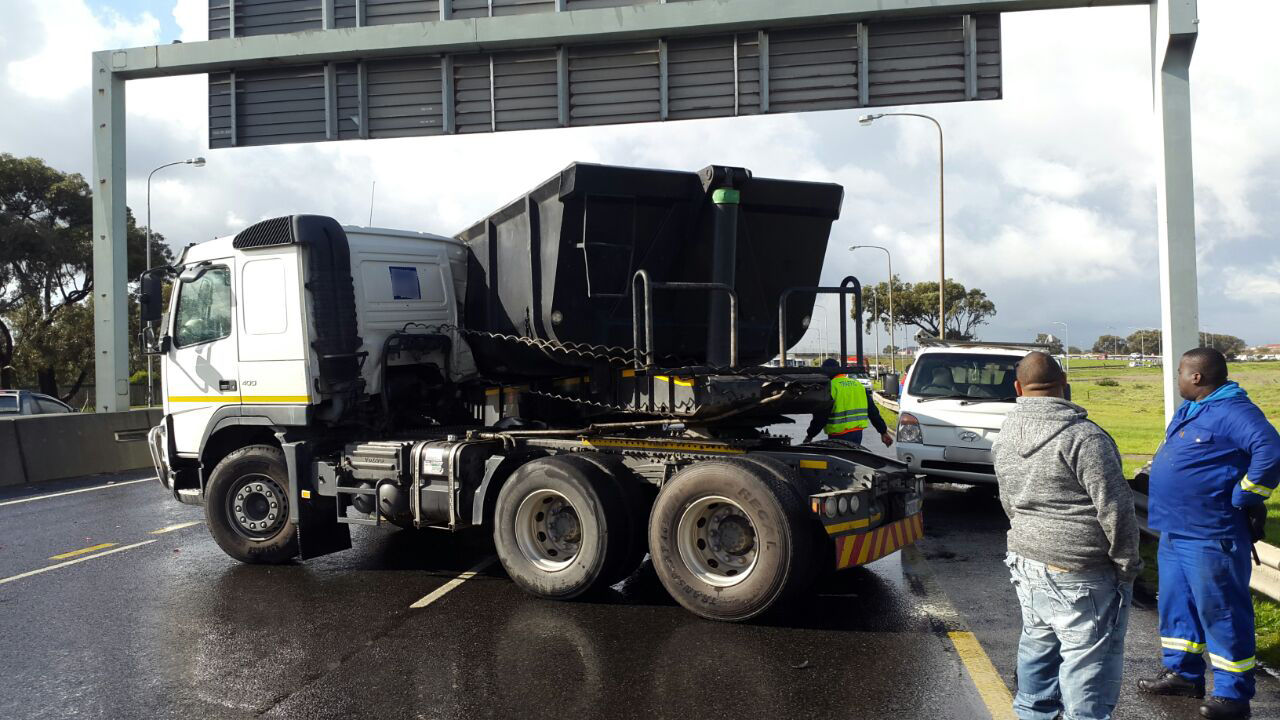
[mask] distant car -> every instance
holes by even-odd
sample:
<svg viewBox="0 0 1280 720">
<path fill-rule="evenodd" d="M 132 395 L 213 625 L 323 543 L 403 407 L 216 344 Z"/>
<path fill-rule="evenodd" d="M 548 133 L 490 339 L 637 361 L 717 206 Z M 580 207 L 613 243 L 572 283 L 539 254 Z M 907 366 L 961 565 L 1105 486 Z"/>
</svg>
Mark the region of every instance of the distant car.
<svg viewBox="0 0 1280 720">
<path fill-rule="evenodd" d="M 47 414 L 60 414 L 77 412 L 74 408 L 59 400 L 40 393 L 18 390 L 0 390 L 0 417 L 23 416 Z"/>
</svg>

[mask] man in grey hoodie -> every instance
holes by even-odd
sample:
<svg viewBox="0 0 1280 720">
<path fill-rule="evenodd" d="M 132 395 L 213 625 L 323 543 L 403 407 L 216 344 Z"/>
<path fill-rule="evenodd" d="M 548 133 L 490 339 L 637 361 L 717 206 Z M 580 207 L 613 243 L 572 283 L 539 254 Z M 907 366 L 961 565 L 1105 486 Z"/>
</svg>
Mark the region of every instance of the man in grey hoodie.
<svg viewBox="0 0 1280 720">
<path fill-rule="evenodd" d="M 1014 712 L 1024 720 L 1051 720 L 1059 715 L 1070 720 L 1104 720 L 1110 717 L 1120 694 L 1124 645 L 1134 580 L 1141 568 L 1138 532 L 1132 493 L 1124 477 L 1119 452 L 1110 435 L 1088 419 L 1085 409 L 1066 400 L 1066 377 L 1055 360 L 1042 352 L 1032 352 L 1019 362 L 1016 373 L 1017 406 L 1008 414 L 994 449 L 1001 502 L 1011 522 L 1006 559 L 1021 607 L 1024 627 L 1019 644 Z"/>
</svg>

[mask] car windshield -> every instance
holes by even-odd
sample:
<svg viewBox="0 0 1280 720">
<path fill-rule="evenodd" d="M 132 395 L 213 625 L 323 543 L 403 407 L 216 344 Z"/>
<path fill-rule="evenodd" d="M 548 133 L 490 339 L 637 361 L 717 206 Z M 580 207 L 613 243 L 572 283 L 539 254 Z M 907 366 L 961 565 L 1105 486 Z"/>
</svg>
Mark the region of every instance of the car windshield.
<svg viewBox="0 0 1280 720">
<path fill-rule="evenodd" d="M 974 401 L 1010 401 L 1016 398 L 1014 383 L 1016 363 L 1022 358 L 1017 356 L 950 353 L 929 353 L 918 358 L 907 394 L 924 399 L 935 398 L 951 398 Z"/>
<path fill-rule="evenodd" d="M 0 395 L 0 414 L 17 414 L 19 411 L 19 398 L 15 395 Z"/>
</svg>

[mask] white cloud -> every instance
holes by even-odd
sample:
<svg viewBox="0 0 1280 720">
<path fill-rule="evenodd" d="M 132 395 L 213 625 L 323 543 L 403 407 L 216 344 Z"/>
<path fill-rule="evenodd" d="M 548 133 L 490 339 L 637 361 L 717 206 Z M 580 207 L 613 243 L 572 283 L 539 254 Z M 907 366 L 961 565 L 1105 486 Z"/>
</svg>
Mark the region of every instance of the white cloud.
<svg viewBox="0 0 1280 720">
<path fill-rule="evenodd" d="M 1261 272 L 1248 268 L 1233 267 L 1224 283 L 1224 292 L 1227 297 L 1243 303 L 1274 308 L 1280 301 L 1280 260 L 1273 261 Z"/>
<path fill-rule="evenodd" d="M 43 46 L 34 54 L 10 61 L 5 66 L 5 77 L 11 87 L 29 97 L 45 99 L 61 99 L 88 86 L 90 75 L 90 52 L 103 49 L 154 44 L 159 33 L 159 21 L 147 12 L 132 21 L 108 9 L 96 15 L 82 0 L 41 0 L 26 6 L 32 13 L 35 27 L 22 28 L 19 32 L 32 32 L 34 37 L 43 38 Z"/>
<path fill-rule="evenodd" d="M 1010 222 L 1001 226 L 989 242 L 977 241 L 971 244 L 974 251 L 961 256 L 960 263 L 967 273 L 988 283 L 1002 279 L 1043 280 L 1070 284 L 1112 279 L 1136 268 L 1134 253 L 1135 238 L 1133 232 L 1110 223 L 1095 210 L 1044 198 L 1027 197 L 1017 205 L 1005 208 Z"/>
</svg>

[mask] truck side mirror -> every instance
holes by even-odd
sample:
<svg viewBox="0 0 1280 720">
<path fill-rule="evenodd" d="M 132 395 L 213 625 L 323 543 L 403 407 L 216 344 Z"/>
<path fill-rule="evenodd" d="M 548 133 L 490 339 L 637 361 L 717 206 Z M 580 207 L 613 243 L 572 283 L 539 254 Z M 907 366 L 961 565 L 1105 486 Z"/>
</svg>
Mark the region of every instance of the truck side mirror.
<svg viewBox="0 0 1280 720">
<path fill-rule="evenodd" d="M 156 268 L 144 272 L 141 277 L 141 289 L 139 301 L 140 307 L 140 319 L 143 326 L 155 326 L 159 324 L 163 315 L 163 287 L 164 273 L 162 268 Z"/>
</svg>

